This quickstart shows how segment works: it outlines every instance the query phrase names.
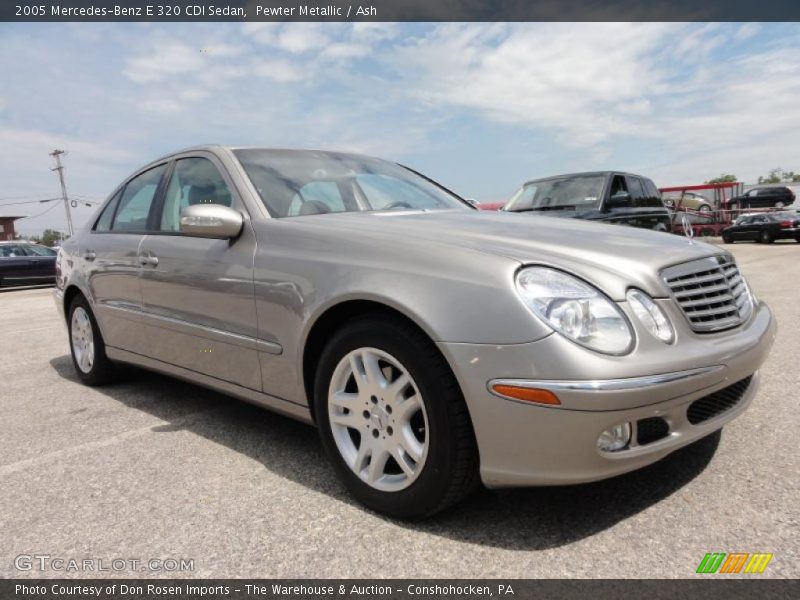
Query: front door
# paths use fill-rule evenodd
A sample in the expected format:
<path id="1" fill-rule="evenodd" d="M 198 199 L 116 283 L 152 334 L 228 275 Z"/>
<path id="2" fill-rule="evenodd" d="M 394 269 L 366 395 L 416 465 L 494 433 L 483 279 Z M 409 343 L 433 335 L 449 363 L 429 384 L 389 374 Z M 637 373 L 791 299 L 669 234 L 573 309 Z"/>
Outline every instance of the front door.
<path id="1" fill-rule="evenodd" d="M 159 209 L 156 231 L 146 236 L 139 249 L 139 257 L 143 267 L 141 278 L 143 301 L 143 314 L 150 345 L 151 356 L 162 361 L 252 389 L 262 390 L 259 364 L 253 274 L 255 239 L 246 211 L 221 165 L 209 156 L 185 156 L 175 161 Z M 242 234 L 234 241 L 187 236 L 180 232 L 180 209 L 199 203 L 222 204 L 240 210 L 246 216 Z"/>
<path id="2" fill-rule="evenodd" d="M 25 245 L 25 249 L 31 266 L 31 274 L 35 281 L 48 282 L 55 278 L 55 269 L 56 251 L 48 247 L 36 244 Z"/>
<path id="3" fill-rule="evenodd" d="M 21 244 L 0 244 L 0 284 L 6 286 L 24 285 L 30 283 L 32 275 L 32 267 L 31 262 L 23 249 Z"/>

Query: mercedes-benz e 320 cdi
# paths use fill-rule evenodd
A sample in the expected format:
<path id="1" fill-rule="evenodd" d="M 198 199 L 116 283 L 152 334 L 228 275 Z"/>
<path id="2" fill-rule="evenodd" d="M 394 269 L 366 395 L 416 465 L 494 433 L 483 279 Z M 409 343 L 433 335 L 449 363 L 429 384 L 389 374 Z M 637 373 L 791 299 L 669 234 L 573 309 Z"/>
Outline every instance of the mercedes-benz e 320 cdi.
<path id="1" fill-rule="evenodd" d="M 723 426 L 746 409 L 758 387 L 758 370 L 774 339 L 775 325 L 769 308 L 754 297 L 731 254 L 721 248 L 664 233 L 572 220 L 478 211 L 453 193 L 406 167 L 373 158 L 341 153 L 206 146 L 164 156 L 130 175 L 109 197 L 93 221 L 66 242 L 58 256 L 56 301 L 65 316 L 76 371 L 85 384 L 104 384 L 113 378 L 116 363 L 130 363 L 190 380 L 316 425 L 335 469 L 351 493 L 366 506 L 397 517 L 421 517 L 448 507 L 480 483 L 493 487 L 578 483 L 609 477 L 645 466 Z"/>

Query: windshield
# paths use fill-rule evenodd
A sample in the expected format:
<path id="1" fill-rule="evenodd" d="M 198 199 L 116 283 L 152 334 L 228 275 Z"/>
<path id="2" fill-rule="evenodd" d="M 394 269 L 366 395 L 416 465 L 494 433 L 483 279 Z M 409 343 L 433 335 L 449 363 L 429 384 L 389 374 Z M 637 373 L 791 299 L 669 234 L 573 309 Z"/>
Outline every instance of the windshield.
<path id="1" fill-rule="evenodd" d="M 544 210 L 585 210 L 599 207 L 605 178 L 601 175 L 588 175 L 537 181 L 526 184 L 513 196 L 504 209 L 513 212 Z"/>
<path id="2" fill-rule="evenodd" d="M 403 209 L 408 210 L 458 209 L 473 210 L 470 206 L 451 193 L 412 171 L 393 163 L 367 157 L 325 152 L 285 150 L 241 149 L 234 152 L 271 215 L 278 218 L 330 213 Z"/>

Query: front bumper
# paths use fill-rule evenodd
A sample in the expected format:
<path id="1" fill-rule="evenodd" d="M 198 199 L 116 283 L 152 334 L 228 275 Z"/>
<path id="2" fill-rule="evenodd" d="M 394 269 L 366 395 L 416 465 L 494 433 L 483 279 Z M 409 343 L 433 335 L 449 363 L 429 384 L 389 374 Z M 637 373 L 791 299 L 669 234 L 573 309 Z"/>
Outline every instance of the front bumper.
<path id="1" fill-rule="evenodd" d="M 768 306 L 760 303 L 747 323 L 726 333 L 697 335 L 678 325 L 678 341 L 670 347 L 638 334 L 639 344 L 631 355 L 620 357 L 601 356 L 588 351 L 555 334 L 531 344 L 510 345 L 438 344 L 454 369 L 467 401 L 479 448 L 482 480 L 489 487 L 572 484 L 607 478 L 645 466 L 722 427 L 747 409 L 758 388 L 758 370 L 774 341 L 776 326 Z M 612 454 L 599 451 L 595 443 L 602 431 L 621 423 L 638 421 L 658 416 L 669 424 L 668 436 L 646 445 L 637 445 L 635 432 L 629 448 Z M 695 426 L 687 419 L 688 406 L 694 401 L 752 376 L 750 384 L 734 407 Z M 555 408 L 498 397 L 489 391 L 490 384 L 497 380 L 553 390 L 563 404 Z"/>

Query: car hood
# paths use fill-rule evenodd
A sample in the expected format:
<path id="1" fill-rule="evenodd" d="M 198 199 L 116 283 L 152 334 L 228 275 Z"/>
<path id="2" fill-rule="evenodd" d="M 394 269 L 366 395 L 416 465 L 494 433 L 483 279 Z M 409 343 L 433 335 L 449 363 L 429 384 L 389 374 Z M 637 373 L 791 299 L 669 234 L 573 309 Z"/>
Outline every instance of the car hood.
<path id="1" fill-rule="evenodd" d="M 375 238 L 376 245 L 394 238 L 393 246 L 402 247 L 402 243 L 433 243 L 440 247 L 444 244 L 474 251 L 502 256 L 523 264 L 543 264 L 573 272 L 593 282 L 615 299 L 622 300 L 628 287 L 637 286 L 657 297 L 667 297 L 668 291 L 658 275 L 659 270 L 671 265 L 726 252 L 715 246 L 676 235 L 631 227 L 571 219 L 556 219 L 533 214 L 525 215 L 497 212 L 454 210 L 430 211 L 382 211 L 327 214 L 293 220 L 309 226 L 314 222 L 329 232 L 336 231 L 366 238 Z"/>

